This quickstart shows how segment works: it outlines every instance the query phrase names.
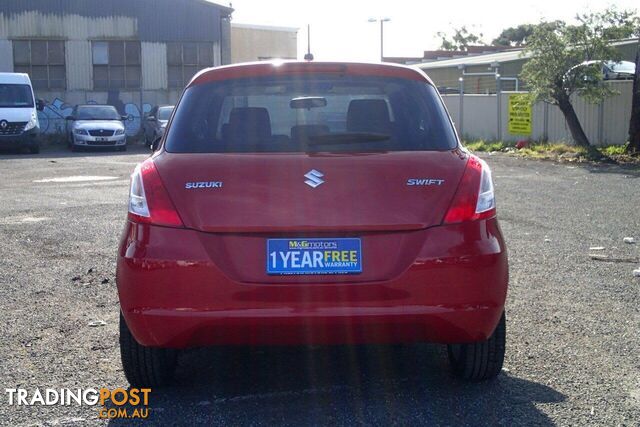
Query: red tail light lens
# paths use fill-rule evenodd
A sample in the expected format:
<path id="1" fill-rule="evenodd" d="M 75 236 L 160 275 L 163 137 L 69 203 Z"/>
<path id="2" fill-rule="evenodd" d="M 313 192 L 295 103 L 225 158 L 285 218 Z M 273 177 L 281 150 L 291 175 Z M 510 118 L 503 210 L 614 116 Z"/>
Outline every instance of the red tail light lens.
<path id="1" fill-rule="evenodd" d="M 449 224 L 482 219 L 493 217 L 496 213 L 494 191 L 490 169 L 484 161 L 472 155 L 468 161 L 462 178 L 460 182 L 451 205 L 444 219 L 444 224 Z"/>
<path id="2" fill-rule="evenodd" d="M 184 227 L 183 223 L 162 182 L 159 174 L 152 159 L 149 159 L 138 165 L 131 176 L 131 185 L 129 201 L 129 212 L 128 216 L 131 221 L 142 223 L 172 227 Z"/>

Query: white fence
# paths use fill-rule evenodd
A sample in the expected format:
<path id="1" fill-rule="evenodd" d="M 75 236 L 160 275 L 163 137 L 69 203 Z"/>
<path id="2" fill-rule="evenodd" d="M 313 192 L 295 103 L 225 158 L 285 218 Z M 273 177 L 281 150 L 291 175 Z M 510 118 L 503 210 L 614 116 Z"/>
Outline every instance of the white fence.
<path id="1" fill-rule="evenodd" d="M 467 139 L 477 139 L 515 141 L 525 139 L 573 142 L 562 112 L 556 106 L 545 103 L 537 103 L 532 108 L 532 135 L 517 135 L 508 133 L 508 121 L 509 117 L 508 104 L 509 95 L 517 92 L 502 92 L 500 96 L 500 106 L 497 105 L 498 97 L 494 94 L 490 95 L 468 94 L 461 96 L 457 94 L 443 95 L 444 101 L 461 136 Z M 592 104 L 579 97 L 573 98 L 573 104 L 583 128 L 591 143 L 597 145 L 624 144 L 627 140 L 631 111 L 632 89 L 632 81 L 608 82 L 618 94 L 599 104 Z"/>

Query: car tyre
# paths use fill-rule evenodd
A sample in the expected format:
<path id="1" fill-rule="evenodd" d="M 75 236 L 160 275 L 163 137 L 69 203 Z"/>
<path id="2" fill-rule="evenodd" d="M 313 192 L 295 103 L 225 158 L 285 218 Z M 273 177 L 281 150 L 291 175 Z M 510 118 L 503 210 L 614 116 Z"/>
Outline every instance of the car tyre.
<path id="1" fill-rule="evenodd" d="M 474 343 L 448 345 L 448 352 L 449 360 L 455 375 L 462 379 L 469 381 L 480 381 L 493 379 L 501 372 L 504 360 L 505 353 L 506 333 L 506 318 L 504 312 L 493 334 L 487 340 Z"/>
<path id="2" fill-rule="evenodd" d="M 149 347 L 141 345 L 134 338 L 125 322 L 124 317 L 120 313 L 120 344 L 121 358 L 124 372 L 127 379 L 131 386 L 136 387 L 160 387 L 170 384 L 173 378 L 177 362 L 177 350 Z"/>

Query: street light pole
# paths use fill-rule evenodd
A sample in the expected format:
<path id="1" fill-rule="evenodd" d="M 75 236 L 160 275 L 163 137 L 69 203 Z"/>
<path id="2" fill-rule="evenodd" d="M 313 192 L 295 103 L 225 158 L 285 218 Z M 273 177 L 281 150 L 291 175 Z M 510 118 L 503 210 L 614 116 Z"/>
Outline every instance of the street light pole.
<path id="1" fill-rule="evenodd" d="M 381 19 L 380 22 L 380 48 L 381 62 L 384 62 L 384 23 L 385 21 Z"/>
<path id="2" fill-rule="evenodd" d="M 383 62 L 384 60 L 384 24 L 385 22 L 389 22 L 392 20 L 389 18 L 370 18 L 369 17 L 368 22 L 374 23 L 372 22 L 380 22 L 380 61 Z"/>

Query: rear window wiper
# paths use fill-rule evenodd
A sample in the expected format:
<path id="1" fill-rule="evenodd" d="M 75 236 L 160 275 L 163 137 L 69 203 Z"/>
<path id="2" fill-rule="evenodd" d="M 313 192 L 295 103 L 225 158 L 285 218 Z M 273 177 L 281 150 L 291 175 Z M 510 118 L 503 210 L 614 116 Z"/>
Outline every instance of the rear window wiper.
<path id="1" fill-rule="evenodd" d="M 344 133 L 332 133 L 308 136 L 310 145 L 340 144 L 363 143 L 379 141 L 384 141 L 390 139 L 390 135 L 377 133 L 348 132 Z"/>

